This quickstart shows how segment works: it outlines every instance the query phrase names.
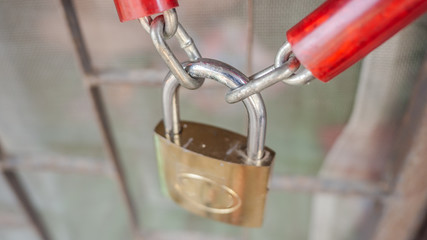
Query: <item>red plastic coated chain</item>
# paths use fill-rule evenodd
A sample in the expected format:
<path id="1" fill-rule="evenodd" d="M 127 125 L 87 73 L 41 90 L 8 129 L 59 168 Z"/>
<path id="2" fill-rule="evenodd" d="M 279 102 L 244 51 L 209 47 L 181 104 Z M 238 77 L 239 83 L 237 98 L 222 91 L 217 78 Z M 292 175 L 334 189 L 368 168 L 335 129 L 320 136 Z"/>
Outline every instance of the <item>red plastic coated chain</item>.
<path id="1" fill-rule="evenodd" d="M 178 0 L 114 0 L 115 5 L 119 16 L 120 21 L 123 22 L 136 19 L 155 14 L 157 14 L 178 6 Z"/>
<path id="2" fill-rule="evenodd" d="M 287 32 L 287 38 L 292 47 L 292 51 L 304 67 L 311 71 L 314 76 L 322 81 L 326 82 L 333 78 L 365 56 L 411 22 L 424 13 L 427 9 L 427 0 L 328 0 L 304 19 Z"/>

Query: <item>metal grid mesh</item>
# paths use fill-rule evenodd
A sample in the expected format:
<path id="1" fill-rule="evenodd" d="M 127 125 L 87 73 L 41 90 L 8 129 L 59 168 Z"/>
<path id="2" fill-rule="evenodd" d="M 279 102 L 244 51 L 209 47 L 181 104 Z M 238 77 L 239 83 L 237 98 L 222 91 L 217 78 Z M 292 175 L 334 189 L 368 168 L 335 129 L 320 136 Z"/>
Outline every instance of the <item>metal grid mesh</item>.
<path id="1" fill-rule="evenodd" d="M 69 0 L 63 1 L 76 46 L 85 46 L 75 23 L 79 19 L 95 69 L 91 65 L 85 49 L 81 48 L 78 55 L 89 99 L 81 89 L 75 62 L 70 54 L 73 48 L 62 17 L 60 2 L 40 1 L 36 3 L 15 3 L 26 14 L 6 14 L 12 3 L 0 0 L 2 15 L 0 40 L 1 70 L 4 78 L 11 79 L 1 93 L 5 99 L 13 99 L 13 103 L 2 101 L 2 110 L 9 114 L 2 116 L 2 136 L 8 152 L 30 151 L 30 155 L 39 152 L 57 151 L 61 153 L 88 156 L 92 159 L 61 158 L 56 155 L 36 155 L 13 157 L 3 157 L 3 169 L 24 169 L 23 178 L 34 204 L 43 214 L 43 221 L 32 218 L 34 222 L 46 222 L 52 239 L 130 239 L 131 235 L 128 226 L 132 226 L 134 238 L 141 232 L 148 239 L 284 239 L 306 239 L 308 230 L 310 196 L 291 195 L 278 191 L 272 191 L 269 198 L 265 227 L 261 230 L 244 230 L 215 223 L 189 215 L 162 197 L 157 187 L 156 167 L 151 139 L 151 128 L 160 117 L 159 89 L 151 86 L 159 86 L 166 71 L 160 60 L 157 56 L 149 38 L 136 22 L 121 24 L 117 21 L 112 1 L 76 1 L 78 18 L 74 18 L 74 11 Z M 346 121 L 352 102 L 358 70 L 356 66 L 340 76 L 345 82 L 338 79 L 326 89 L 316 84 L 307 89 L 287 89 L 286 85 L 267 90 L 265 94 L 270 114 L 269 143 L 285 160 L 277 163 L 276 174 L 293 173 L 312 174 L 316 172 L 332 141 Z M 219 59 L 245 70 L 247 31 L 246 1 L 219 1 L 208 1 L 202 9 L 195 0 L 181 2 L 180 19 L 189 30 L 205 56 Z M 272 62 L 276 50 L 284 40 L 284 31 L 321 3 L 321 1 L 254 1 L 254 70 L 258 70 Z M 219 115 L 230 118 L 215 119 L 215 124 L 231 129 L 244 130 L 240 123 L 243 113 L 239 106 L 227 106 L 223 101 L 223 89 L 205 87 L 197 93 L 184 92 L 183 103 L 189 106 L 183 110 L 183 115 L 207 122 Z M 301 178 L 284 177 L 273 179 L 272 188 L 282 190 L 328 191 L 340 193 L 349 193 L 379 197 L 377 187 L 351 182 L 323 182 L 311 177 Z M 101 177 L 87 176 L 75 178 L 54 173 L 37 174 L 25 172 L 25 165 L 13 160 L 22 158 L 29 168 L 95 173 L 102 173 Z M 11 230 L 0 232 L 7 239 L 33 239 L 34 235 Z M 118 177 L 120 190 L 123 194 L 126 205 L 117 193 L 117 185 L 105 179 L 103 175 Z M 98 159 L 103 157 L 100 142 L 104 142 L 111 165 L 106 165 Z M 319 126 L 330 127 L 324 137 L 311 136 L 310 133 L 319 131 Z M 100 139 L 90 107 L 87 102 L 92 102 L 101 132 Z M 2 202 L 7 202 L 5 209 L 15 209 L 12 197 L 3 197 Z M 108 120 L 112 123 L 118 146 L 115 146 Z M 282 110 L 285 101 L 290 109 Z M 131 70 L 141 67 L 149 71 Z M 100 83 L 106 85 L 101 93 Z M 118 158 L 117 148 L 124 161 Z M 278 226 L 277 222 L 285 222 L 284 226 Z M 104 111 L 108 105 L 109 115 Z M 335 94 L 333 99 L 325 97 Z M 10 96 L 19 95 L 19 99 Z"/>

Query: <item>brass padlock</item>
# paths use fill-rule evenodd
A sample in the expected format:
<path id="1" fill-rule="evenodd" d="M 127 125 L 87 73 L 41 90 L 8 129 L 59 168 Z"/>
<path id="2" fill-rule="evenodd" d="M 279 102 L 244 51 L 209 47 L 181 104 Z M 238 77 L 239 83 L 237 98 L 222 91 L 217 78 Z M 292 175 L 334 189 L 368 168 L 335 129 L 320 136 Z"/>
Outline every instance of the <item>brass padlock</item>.
<path id="1" fill-rule="evenodd" d="M 198 215 L 231 224 L 250 227 L 258 227 L 262 225 L 269 178 L 275 152 L 268 148 L 264 148 L 266 121 L 265 107 L 262 98 L 258 93 L 242 100 L 249 114 L 248 137 L 226 130 L 203 124 L 179 120 L 178 97 L 179 81 L 170 73 L 164 82 L 163 95 L 163 105 L 164 121 L 159 122 L 155 129 L 155 142 L 160 175 L 162 184 L 167 190 L 168 195 L 177 203 L 189 211 Z M 201 78 L 212 79 L 222 83 L 231 88 L 239 87 L 248 81 L 247 77 L 232 67 L 219 61 L 208 59 L 201 59 L 196 62 L 186 64 L 186 70 L 193 78 Z"/>

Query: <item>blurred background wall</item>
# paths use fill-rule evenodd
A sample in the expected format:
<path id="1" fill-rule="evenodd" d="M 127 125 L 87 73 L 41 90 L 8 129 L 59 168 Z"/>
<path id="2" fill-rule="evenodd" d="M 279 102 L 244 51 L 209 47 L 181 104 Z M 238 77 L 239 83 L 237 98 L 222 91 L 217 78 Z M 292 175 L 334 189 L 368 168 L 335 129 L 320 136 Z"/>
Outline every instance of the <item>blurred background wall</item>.
<path id="1" fill-rule="evenodd" d="M 138 86 L 111 84 L 103 86 L 107 109 L 130 185 L 131 193 L 136 203 L 143 233 L 151 239 L 309 239 L 310 228 L 315 228 L 312 220 L 312 195 L 271 190 L 268 197 L 264 227 L 259 229 L 244 229 L 210 221 L 187 213 L 161 194 L 158 179 L 153 140 L 153 128 L 161 118 L 160 83 L 167 70 L 154 48 L 148 35 L 136 21 L 120 23 L 116 14 L 113 1 L 97 0 L 76 0 L 75 4 L 85 39 L 94 64 L 99 70 L 116 69 L 128 70 L 147 68 L 152 72 L 154 85 L 150 86 Z M 7 152 L 29 155 L 42 154 L 79 158 L 96 163 L 106 163 L 101 137 L 84 85 L 59 0 L 23 1 L 0 0 L 0 140 Z M 263 92 L 268 114 L 267 145 L 277 151 L 274 175 L 317 175 L 328 152 L 346 124 L 352 111 L 362 64 L 357 64 L 331 82 L 324 84 L 316 81 L 305 87 L 294 87 L 278 84 Z M 46 223 L 53 239 L 63 240 L 72 239 L 131 239 L 128 218 L 114 178 L 102 175 L 24 170 L 20 174 L 31 197 Z M 240 69 L 247 74 L 247 55 L 248 3 L 242 0 L 221 0 L 213 1 L 183 0 L 178 9 L 179 19 L 193 38 L 204 57 L 219 59 Z M 281 0 L 259 1 L 254 2 L 254 20 L 253 73 L 273 63 L 275 53 L 285 40 L 285 32 L 324 1 L 318 0 Z M 208 84 L 197 91 L 181 91 L 182 113 L 183 119 L 205 122 L 243 133 L 246 115 L 241 104 L 227 105 L 224 100 L 225 89 Z M 415 78 L 426 49 L 425 22 L 420 22 L 403 31 L 401 39 L 385 47 L 379 55 L 392 52 L 400 57 L 383 62 L 375 57 L 372 64 L 380 64 L 377 69 L 364 70 L 381 73 L 388 72 L 387 79 L 391 84 Z M 38 239 L 17 205 L 6 183 L 0 179 L 0 240 Z M 400 112 L 391 113 L 399 116 L 404 110 L 412 89 L 412 84 L 403 85 L 403 91 L 399 86 L 397 105 Z M 332 239 L 360 239 L 357 232 L 346 231 Z M 177 43 L 172 40 L 171 47 L 178 49 Z M 384 80 L 384 74 L 375 77 Z M 182 51 L 179 58 L 186 59 Z M 412 38 L 413 44 L 405 44 Z"/>

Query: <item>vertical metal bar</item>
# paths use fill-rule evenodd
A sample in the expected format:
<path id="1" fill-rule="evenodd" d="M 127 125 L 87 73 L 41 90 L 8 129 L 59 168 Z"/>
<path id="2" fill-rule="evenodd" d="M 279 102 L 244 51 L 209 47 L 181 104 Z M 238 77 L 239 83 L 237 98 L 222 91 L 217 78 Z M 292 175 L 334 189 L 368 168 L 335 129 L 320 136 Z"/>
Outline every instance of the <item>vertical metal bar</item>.
<path id="1" fill-rule="evenodd" d="M 83 70 L 86 75 L 90 75 L 94 73 L 94 68 L 88 51 L 82 34 L 78 20 L 73 2 L 73 0 L 61 0 L 62 6 L 65 13 L 66 20 L 73 39 L 74 46 L 79 58 L 81 66 Z"/>
<path id="2" fill-rule="evenodd" d="M 412 240 L 426 240 L 427 238 L 427 202 L 423 211 L 424 215 L 424 218 L 420 221 L 421 223 L 419 229 L 418 227 L 418 231 L 415 236 Z"/>
<path id="3" fill-rule="evenodd" d="M 18 175 L 13 169 L 2 168 L 1 171 L 7 183 L 16 197 L 18 202 L 24 213 L 28 218 L 35 231 L 36 231 L 43 240 L 48 240 L 52 239 L 49 234 L 45 225 L 42 219 L 36 209 L 32 203 L 28 193 L 25 189 L 23 184 Z M 6 155 L 0 143 L 0 163 L 2 163 L 6 157 Z"/>
<path id="4" fill-rule="evenodd" d="M 397 153 L 400 169 L 393 193 L 386 203 L 378 227 L 374 240 L 410 240 L 415 239 L 417 231 L 420 229 L 425 212 L 427 208 L 427 176 L 426 172 L 427 166 L 427 85 L 427 54 L 426 56 L 419 81 L 411 100 L 409 112 L 405 115 L 405 124 L 402 129 L 399 145 L 395 148 L 400 149 Z"/>
<path id="5" fill-rule="evenodd" d="M 131 197 L 130 190 L 128 186 L 127 179 L 121 163 L 122 162 L 118 153 L 108 118 L 108 115 L 104 104 L 101 90 L 99 86 L 90 84 L 90 80 L 93 76 L 95 72 L 92 62 L 83 37 L 76 13 L 74 5 L 72 0 L 61 0 L 62 5 L 64 10 L 68 26 L 73 38 L 74 45 L 80 61 L 80 64 L 85 74 L 85 82 L 89 93 L 93 108 L 97 118 L 99 127 L 102 134 L 104 146 L 105 146 L 108 156 L 115 170 L 121 193 L 122 193 L 129 216 L 132 229 L 135 239 L 140 239 L 139 228 L 139 222 L 136 207 Z"/>
<path id="6" fill-rule="evenodd" d="M 128 210 L 132 226 L 134 231 L 138 232 L 139 227 L 137 213 L 136 208 L 131 197 L 130 190 L 126 179 L 126 175 L 123 169 L 121 162 L 122 162 L 117 150 L 117 149 L 108 119 L 100 88 L 97 86 L 90 86 L 89 90 L 91 97 L 92 102 L 102 134 L 103 139 L 106 150 L 107 150 L 108 156 L 116 172 L 119 185 Z"/>

